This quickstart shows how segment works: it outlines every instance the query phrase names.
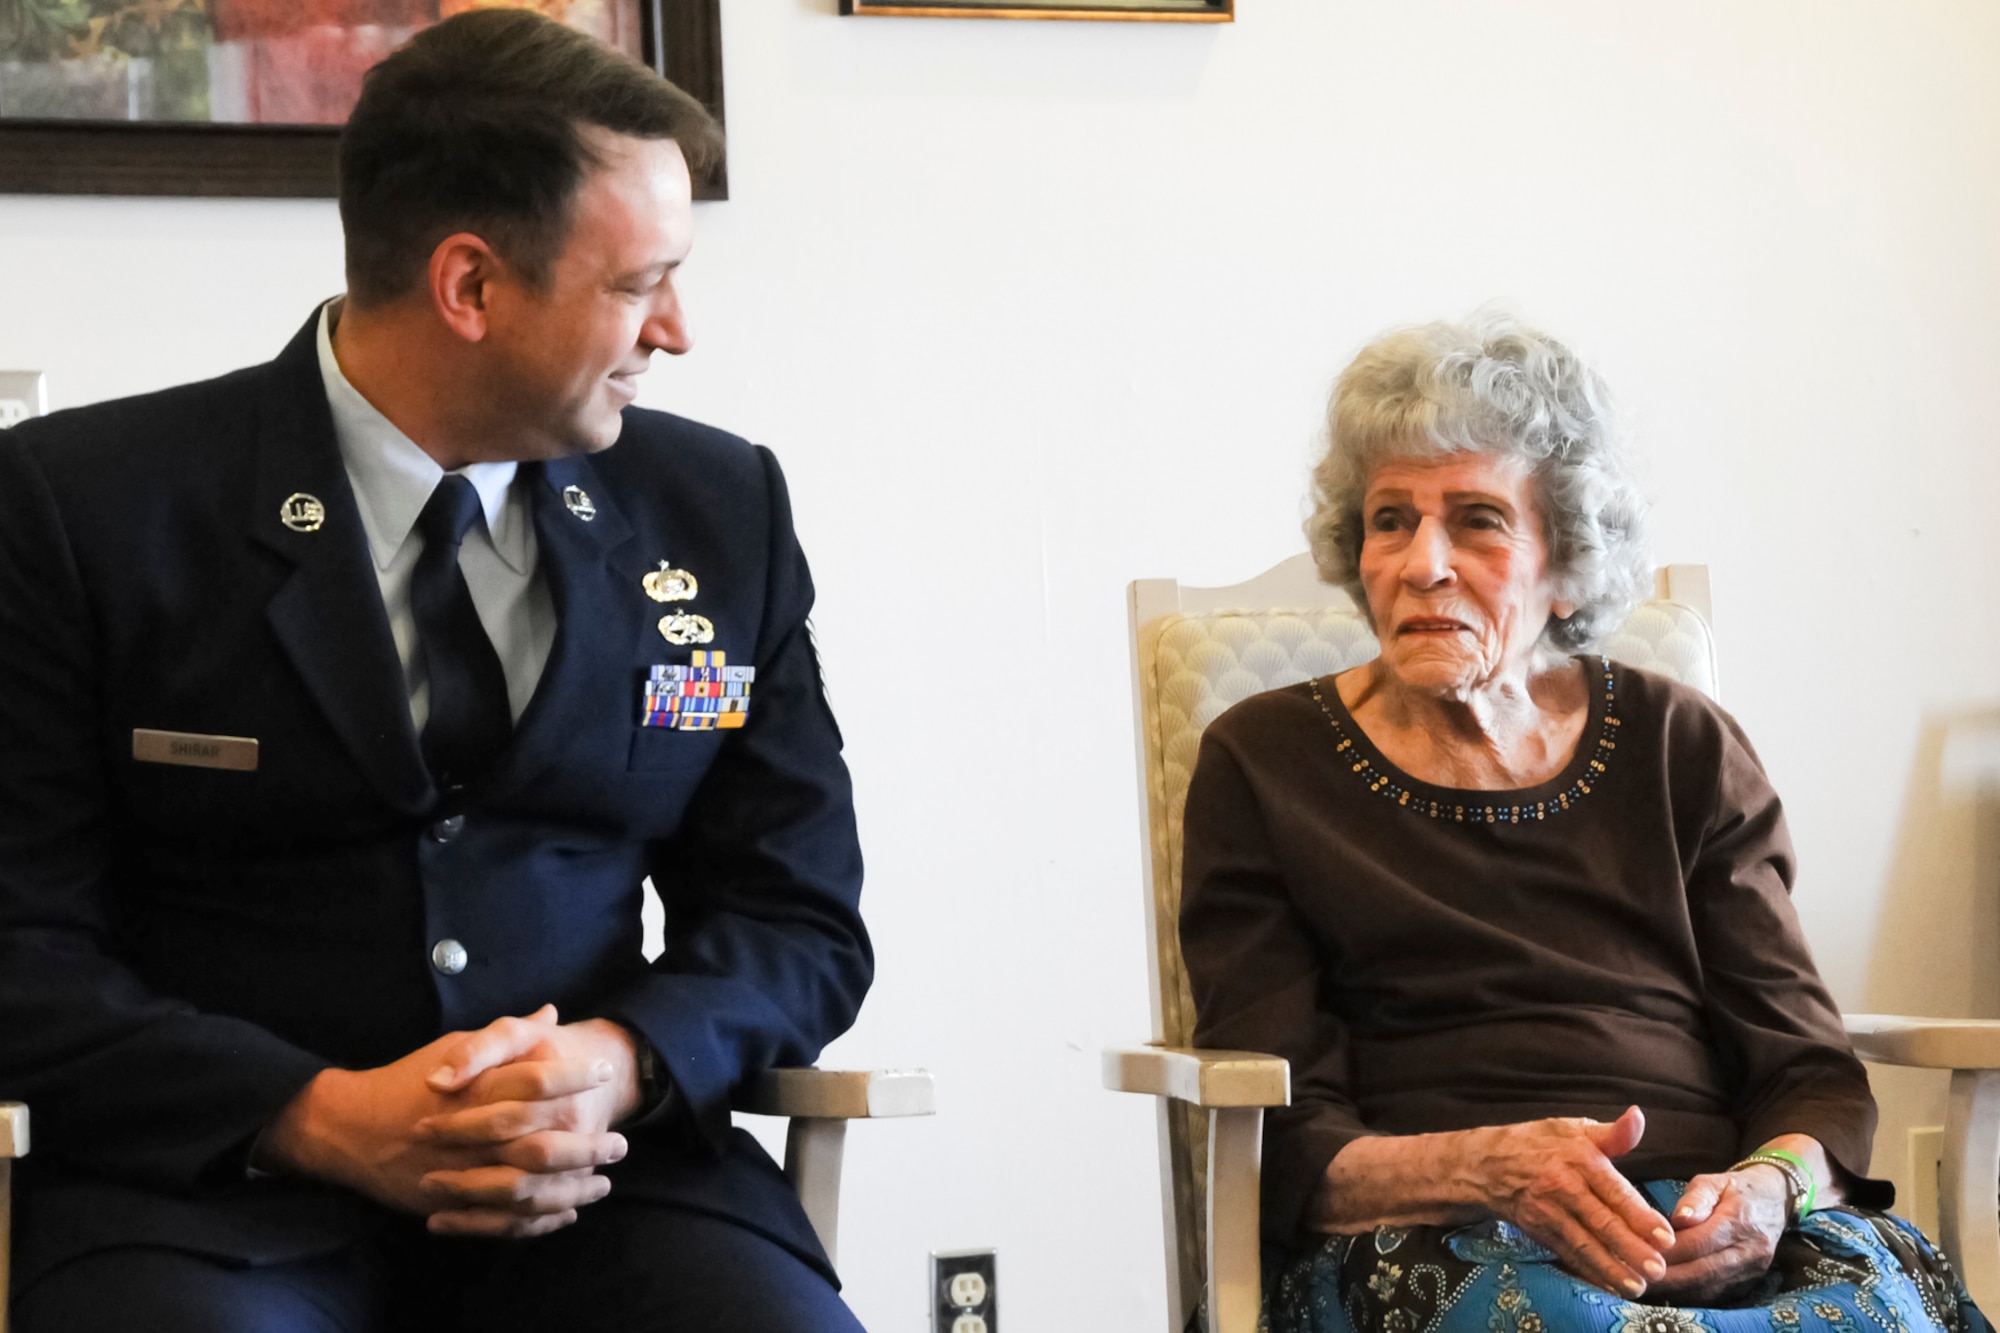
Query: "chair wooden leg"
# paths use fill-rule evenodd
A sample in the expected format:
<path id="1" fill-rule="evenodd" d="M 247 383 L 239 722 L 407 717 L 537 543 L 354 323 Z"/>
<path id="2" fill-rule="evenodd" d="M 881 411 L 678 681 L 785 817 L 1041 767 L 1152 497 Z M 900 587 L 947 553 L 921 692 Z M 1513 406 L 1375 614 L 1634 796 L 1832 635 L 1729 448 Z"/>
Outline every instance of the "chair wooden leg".
<path id="1" fill-rule="evenodd" d="M 1259 1237 L 1262 1107 L 1216 1109 L 1211 1112 L 1208 1169 L 1207 1303 L 1209 1333 L 1255 1333 L 1261 1304 L 1260 1244 Z"/>
<path id="2" fill-rule="evenodd" d="M 0 1158 L 0 1333 L 6 1333 L 11 1279 L 10 1267 L 11 1245 L 11 1160 Z"/>
<path id="3" fill-rule="evenodd" d="M 844 1119 L 795 1117 L 789 1121 L 784 1171 L 799 1195 L 803 1208 L 830 1262 L 838 1266 L 837 1237 L 840 1179 L 847 1123 Z"/>
<path id="4" fill-rule="evenodd" d="M 1975 1302 L 1985 1311 L 2000 1311 L 2000 1070 L 1954 1070 L 1951 1081 L 1945 1131 L 1945 1150 L 1940 1179 L 1940 1242 L 1957 1268 Z"/>
<path id="5" fill-rule="evenodd" d="M 1197 1236 L 1190 1217 L 1198 1214 L 1199 1198 L 1182 1198 L 1182 1190 L 1206 1189 L 1206 1182 L 1191 1182 L 1192 1160 L 1190 1137 L 1197 1122 L 1186 1105 L 1168 1096 L 1155 1097 L 1158 1136 L 1165 1264 L 1168 1285 L 1166 1333 L 1186 1333 L 1202 1304 L 1205 1267 L 1206 1234 Z"/>
<path id="6" fill-rule="evenodd" d="M 11 1230 L 11 1160 L 28 1154 L 30 1138 L 29 1108 L 21 1103 L 0 1101 L 0 1333 L 5 1333 L 8 1322 L 8 1307 L 11 1288 L 10 1260 L 12 1243 Z"/>

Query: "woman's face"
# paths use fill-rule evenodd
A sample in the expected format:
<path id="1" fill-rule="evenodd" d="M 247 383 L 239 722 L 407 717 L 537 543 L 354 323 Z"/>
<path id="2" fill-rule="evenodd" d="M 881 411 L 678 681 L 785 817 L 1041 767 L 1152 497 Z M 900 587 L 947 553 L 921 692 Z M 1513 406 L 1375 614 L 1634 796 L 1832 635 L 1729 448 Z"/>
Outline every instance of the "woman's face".
<path id="1" fill-rule="evenodd" d="M 1393 462 L 1378 469 L 1368 483 L 1362 510 L 1364 533 L 1359 569 L 1387 671 L 1401 684 L 1430 694 L 1457 697 L 1497 680 L 1525 678 L 1535 646 L 1553 610 L 1566 615 L 1575 608 L 1554 603 L 1549 585 L 1541 519 L 1526 465 L 1497 454 L 1457 454 L 1434 460 Z"/>

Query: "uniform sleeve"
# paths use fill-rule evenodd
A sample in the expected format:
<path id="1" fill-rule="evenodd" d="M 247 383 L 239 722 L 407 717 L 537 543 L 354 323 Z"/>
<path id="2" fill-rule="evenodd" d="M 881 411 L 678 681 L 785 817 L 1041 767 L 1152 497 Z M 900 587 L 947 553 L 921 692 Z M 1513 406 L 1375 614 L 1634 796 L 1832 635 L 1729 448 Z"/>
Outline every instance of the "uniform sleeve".
<path id="1" fill-rule="evenodd" d="M 654 851 L 652 873 L 668 913 L 667 947 L 646 979 L 613 1000 L 609 1013 L 643 1034 L 659 1053 L 694 1125 L 714 1144 L 727 1131 L 731 1093 L 766 1068 L 811 1064 L 826 1043 L 851 1025 L 872 978 L 874 960 L 858 907 L 862 870 L 850 784 L 807 621 L 814 598 L 809 571 L 793 530 L 786 488 L 774 458 L 759 449 L 769 499 L 770 559 L 764 621 L 757 644 L 752 702 L 746 726 L 729 737 L 700 786 L 675 837 Z"/>
<path id="2" fill-rule="evenodd" d="M 1877 1113 L 1865 1072 L 1851 1050 L 1840 1015 L 1818 974 L 1790 898 L 1795 860 L 1781 805 L 1748 741 L 1734 723 L 1725 718 L 1714 782 L 1715 800 L 1688 881 L 1688 900 L 1701 960 L 1711 1034 L 1740 1094 L 1734 1109 L 1741 1131 L 1739 1151 L 1745 1154 L 1783 1132 L 1815 1137 L 1848 1176 L 1852 1201 L 1882 1208 L 1894 1200 L 1889 1183 L 1866 1178 Z"/>
<path id="3" fill-rule="evenodd" d="M 1264 813 L 1237 757 L 1212 728 L 1202 744 L 1186 803 L 1180 938 L 1197 1014 L 1195 1042 L 1202 1047 L 1256 1051 L 1284 1057 L 1290 1062 L 1292 1105 L 1265 1112 L 1262 1221 L 1264 1236 L 1279 1241 L 1300 1231 L 1302 1217 L 1333 1157 L 1351 1141 L 1368 1134 L 1349 1093 L 1348 1036 L 1345 1027 L 1320 1002 L 1323 983 L 1320 953 L 1296 909 L 1272 848 Z"/>
<path id="4" fill-rule="evenodd" d="M 26 442 L 35 433 L 25 426 L 0 436 L 0 731 L 6 738 L 0 770 L 0 1097 L 25 1100 L 36 1113 L 37 1155 L 168 1190 L 185 1190 L 227 1162 L 325 1063 L 252 1023 L 198 1011 L 152 992 L 106 949 L 116 907 L 108 891 L 119 851 L 120 828 L 104 760 L 110 744 L 99 698 L 102 674 L 88 601 L 55 499 Z"/>

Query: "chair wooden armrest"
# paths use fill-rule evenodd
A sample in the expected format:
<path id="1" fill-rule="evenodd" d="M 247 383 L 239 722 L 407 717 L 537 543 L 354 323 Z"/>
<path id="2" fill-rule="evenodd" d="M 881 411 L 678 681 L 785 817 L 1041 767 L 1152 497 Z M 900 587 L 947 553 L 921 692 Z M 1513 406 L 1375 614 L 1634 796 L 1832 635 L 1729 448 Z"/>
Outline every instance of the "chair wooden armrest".
<path id="1" fill-rule="evenodd" d="M 855 1119 L 927 1116 L 935 1113 L 933 1075 L 923 1070 L 848 1071 L 793 1068 L 766 1071 L 753 1085 L 739 1109 L 754 1114 L 789 1117 L 784 1168 L 830 1261 L 837 1263 L 837 1231 L 840 1179 L 847 1121 Z"/>
<path id="2" fill-rule="evenodd" d="M 1206 1302 L 1211 1333 L 1254 1333 L 1261 1306 L 1260 1211 L 1262 1118 L 1265 1108 L 1290 1105 L 1289 1066 L 1284 1058 L 1254 1052 L 1150 1046 L 1105 1049 L 1102 1056 L 1102 1077 L 1105 1088 L 1183 1101 L 1207 1110 L 1209 1119 L 1205 1258 Z"/>
<path id="3" fill-rule="evenodd" d="M 7 1307 L 10 1288 L 11 1223 L 11 1161 L 29 1153 L 29 1107 L 17 1102 L 0 1102 L 0 1333 L 5 1333 L 7 1325 Z"/>
<path id="4" fill-rule="evenodd" d="M 1951 1074 L 1939 1185 L 1939 1241 L 1982 1308 L 1993 1308 L 2000 1299 L 2000 1211 L 1996 1211 L 1996 1189 L 2000 1189 L 2000 1021 L 1852 1014 L 1844 1016 L 1847 1032 L 1857 1055 L 1864 1060 L 1890 1065 L 1948 1070 Z"/>
<path id="5" fill-rule="evenodd" d="M 856 1071 L 798 1068 L 769 1070 L 757 1080 L 741 1110 L 763 1115 L 843 1120 L 931 1115 L 935 1113 L 934 1080 L 925 1070 L 880 1070 Z"/>
<path id="6" fill-rule="evenodd" d="M 1171 1097 L 1206 1109 L 1283 1107 L 1290 1104 L 1288 1062 L 1282 1058 L 1253 1052 L 1150 1046 L 1106 1049 L 1102 1054 L 1102 1083 L 1109 1090 Z"/>
<path id="7" fill-rule="evenodd" d="M 1857 1055 L 1864 1060 L 1892 1065 L 1953 1070 L 2000 1070 L 2000 1020 L 1951 1019 L 1871 1014 L 1851 1014 L 1844 1016 L 1847 1033 Z"/>

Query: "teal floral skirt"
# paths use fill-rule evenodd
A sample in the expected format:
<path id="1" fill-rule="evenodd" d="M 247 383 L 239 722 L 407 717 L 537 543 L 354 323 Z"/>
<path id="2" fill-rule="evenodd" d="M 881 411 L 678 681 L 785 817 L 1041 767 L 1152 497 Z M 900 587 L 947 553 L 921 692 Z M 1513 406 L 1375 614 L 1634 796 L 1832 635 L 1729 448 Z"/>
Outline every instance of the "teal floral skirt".
<path id="1" fill-rule="evenodd" d="M 1359 1237 L 1330 1237 L 1311 1251 L 1266 1254 L 1264 1327 L 1271 1333 L 1994 1333 L 1941 1253 L 1909 1223 L 1886 1214 L 1831 1208 L 1813 1213 L 1780 1239 L 1771 1270 L 1715 1307 L 1693 1308 L 1630 1301 L 1566 1274 L 1551 1253 L 1505 1222 L 1493 1221 L 1457 1228 L 1387 1228 Z M 1685 1189 L 1681 1181 L 1653 1181 L 1642 1189 L 1664 1214 Z"/>

